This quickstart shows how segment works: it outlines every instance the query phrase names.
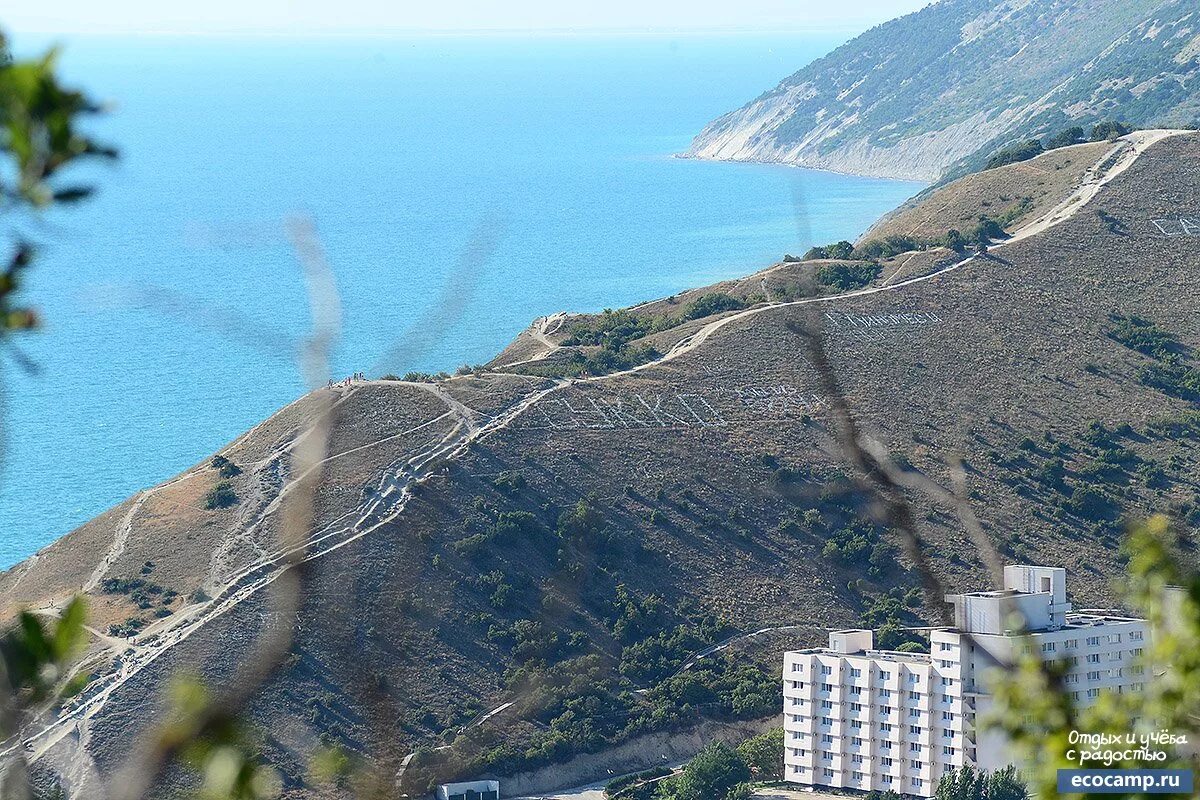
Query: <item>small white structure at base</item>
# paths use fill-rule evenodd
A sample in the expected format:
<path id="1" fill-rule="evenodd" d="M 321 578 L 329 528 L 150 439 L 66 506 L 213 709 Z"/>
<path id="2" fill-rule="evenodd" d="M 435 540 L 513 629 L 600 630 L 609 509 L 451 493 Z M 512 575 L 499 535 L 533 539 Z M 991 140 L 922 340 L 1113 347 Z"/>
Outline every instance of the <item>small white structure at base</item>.
<path id="1" fill-rule="evenodd" d="M 437 800 L 499 800 L 499 782 L 495 780 L 478 781 L 455 783 L 439 785 L 436 791 Z"/>

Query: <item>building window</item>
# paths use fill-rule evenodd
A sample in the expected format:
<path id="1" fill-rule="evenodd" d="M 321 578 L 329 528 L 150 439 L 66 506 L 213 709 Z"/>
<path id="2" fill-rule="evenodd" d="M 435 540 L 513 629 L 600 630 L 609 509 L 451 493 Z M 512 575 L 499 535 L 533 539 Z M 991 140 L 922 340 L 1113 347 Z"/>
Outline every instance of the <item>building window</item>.
<path id="1" fill-rule="evenodd" d="M 919 692 L 913 691 L 908 692 L 910 700 L 919 700 L 921 696 Z"/>
<path id="2" fill-rule="evenodd" d="M 862 703 L 852 702 L 850 705 L 850 710 L 854 712 L 862 712 L 863 708 Z"/>
<path id="3" fill-rule="evenodd" d="M 1122 643 L 1122 635 L 1119 633 L 1114 633 L 1109 636 L 1109 643 Z"/>
<path id="4" fill-rule="evenodd" d="M 803 665 L 799 663 L 793 663 L 792 668 L 792 672 L 801 672 L 803 669 Z"/>
<path id="5" fill-rule="evenodd" d="M 954 734 L 953 730 L 948 729 L 944 729 L 942 734 L 944 739 L 952 739 Z"/>
<path id="6" fill-rule="evenodd" d="M 860 754 L 853 754 L 852 757 L 852 763 L 859 764 L 863 763 L 863 756 Z"/>
<path id="7" fill-rule="evenodd" d="M 1143 631 L 1131 631 L 1129 635 L 1130 641 L 1143 641 Z"/>
<path id="8" fill-rule="evenodd" d="M 952 644 L 948 642 L 939 642 L 939 650 L 944 652 L 952 649 Z"/>
<path id="9" fill-rule="evenodd" d="M 880 706 L 880 713 L 885 716 L 889 715 L 892 711 L 891 707 L 885 706 Z"/>
<path id="10" fill-rule="evenodd" d="M 823 770 L 824 777 L 828 778 L 833 778 L 834 774 L 833 770 L 827 768 Z"/>
<path id="11" fill-rule="evenodd" d="M 1053 642 L 1044 642 L 1041 648 L 1043 652 L 1052 652 L 1056 651 L 1056 644 Z"/>
<path id="12" fill-rule="evenodd" d="M 1087 689 L 1087 697 L 1090 699 L 1096 699 L 1099 695 L 1099 689 Z"/>
<path id="13" fill-rule="evenodd" d="M 921 712 L 917 709 L 909 709 L 909 718 L 919 718 Z"/>
<path id="14" fill-rule="evenodd" d="M 832 668 L 826 665 L 822 665 L 820 672 L 821 675 L 827 676 L 832 674 Z"/>
<path id="15" fill-rule="evenodd" d="M 880 679 L 885 681 L 891 679 L 891 673 L 888 671 L 880 671 Z"/>
<path id="16" fill-rule="evenodd" d="M 883 757 L 881 761 L 883 767 L 892 767 L 894 762 L 892 758 L 888 757 Z"/>
<path id="17" fill-rule="evenodd" d="M 947 756 L 953 757 L 957 754 L 955 748 L 948 746 L 943 746 L 943 754 Z"/>
<path id="18" fill-rule="evenodd" d="M 850 675 L 852 678 L 861 677 L 861 669 L 855 668 L 850 668 Z"/>
<path id="19" fill-rule="evenodd" d="M 882 733 L 890 733 L 893 728 L 892 724 L 888 723 L 884 723 L 879 726 Z"/>
<path id="20" fill-rule="evenodd" d="M 919 753 L 921 752 L 921 744 L 915 742 L 910 744 L 910 752 Z"/>
<path id="21" fill-rule="evenodd" d="M 821 706 L 823 710 L 832 710 L 833 706 L 832 702 L 828 700 L 821 700 Z"/>
<path id="22" fill-rule="evenodd" d="M 863 773 L 855 771 L 856 772 L 852 772 L 852 779 L 856 781 L 862 781 L 864 777 Z"/>
<path id="23" fill-rule="evenodd" d="M 1086 659 L 1088 663 L 1100 663 L 1100 658 L 1099 654 L 1092 653 L 1094 654 L 1088 654 Z"/>
<path id="24" fill-rule="evenodd" d="M 862 693 L 862 688 L 860 687 L 854 686 L 850 688 L 850 695 L 854 697 L 859 697 Z"/>
<path id="25" fill-rule="evenodd" d="M 862 730 L 862 722 L 858 720 L 851 720 L 851 728 L 854 730 Z"/>
<path id="26" fill-rule="evenodd" d="M 909 730 L 910 734 L 919 735 L 922 731 L 921 727 L 916 725 L 910 725 Z"/>
<path id="27" fill-rule="evenodd" d="M 1101 673 L 1098 671 L 1089 671 L 1087 674 L 1087 679 L 1090 681 L 1096 681 L 1100 680 Z"/>
<path id="28" fill-rule="evenodd" d="M 952 700 L 951 696 L 944 694 L 941 697 L 941 702 L 944 704 L 951 704 Z"/>
<path id="29" fill-rule="evenodd" d="M 946 721 L 954 721 L 955 716 L 952 712 L 946 711 L 942 711 L 942 719 Z"/>
<path id="30" fill-rule="evenodd" d="M 1143 648 L 1136 648 L 1130 651 L 1132 655 L 1136 657 L 1141 656 L 1143 652 Z"/>
<path id="31" fill-rule="evenodd" d="M 1078 647 L 1078 639 L 1069 639 L 1064 642 L 1064 649 L 1074 649 Z"/>
<path id="32" fill-rule="evenodd" d="M 915 760 L 910 760 L 910 764 L 911 768 L 919 770 L 922 769 L 923 765 L 921 761 Z M 917 783 L 914 779 L 914 785 Z"/>
<path id="33" fill-rule="evenodd" d="M 833 722 L 831 718 L 827 717 L 822 717 L 821 723 L 826 726 L 831 726 Z"/>
<path id="34" fill-rule="evenodd" d="M 829 744 L 833 742 L 833 737 L 829 734 L 823 734 L 821 738 L 822 743 Z"/>
<path id="35" fill-rule="evenodd" d="M 919 676 L 914 673 L 910 673 L 908 677 L 909 683 L 915 684 L 919 683 Z"/>
<path id="36" fill-rule="evenodd" d="M 1094 637 L 1088 637 L 1086 640 L 1086 644 L 1089 646 L 1099 646 L 1100 642 L 1100 636 Z"/>
<path id="37" fill-rule="evenodd" d="M 892 775 L 884 775 L 882 778 L 882 782 L 886 785 L 892 783 Z"/>
<path id="38" fill-rule="evenodd" d="M 852 737 L 852 745 L 858 747 L 862 746 L 864 742 L 861 737 Z"/>
<path id="39" fill-rule="evenodd" d="M 879 695 L 881 699 L 888 699 L 891 695 L 891 691 L 887 689 L 883 689 L 879 691 Z"/>
<path id="40" fill-rule="evenodd" d="M 880 740 L 880 750 L 890 751 L 892 748 L 892 742 L 885 740 Z"/>

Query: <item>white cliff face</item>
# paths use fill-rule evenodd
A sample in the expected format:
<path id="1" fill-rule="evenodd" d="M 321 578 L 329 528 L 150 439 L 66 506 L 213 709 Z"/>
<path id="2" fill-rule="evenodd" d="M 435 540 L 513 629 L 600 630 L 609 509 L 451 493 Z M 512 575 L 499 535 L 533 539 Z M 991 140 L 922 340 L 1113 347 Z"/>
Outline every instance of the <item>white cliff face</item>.
<path id="1" fill-rule="evenodd" d="M 835 149 L 823 153 L 817 146 L 840 127 L 853 128 L 855 121 L 853 116 L 842 119 L 831 117 L 798 142 L 784 142 L 772 135 L 773 122 L 787 117 L 785 109 L 776 102 L 774 110 L 760 116 L 747 116 L 745 110 L 737 112 L 739 118 L 729 118 L 734 123 L 717 128 L 715 123 L 699 135 L 687 153 L 688 158 L 776 163 L 868 176 L 933 182 L 938 179 L 949 165 L 969 156 L 978 149 L 980 141 L 1002 135 L 1012 124 L 1014 112 L 1006 111 L 989 120 L 986 112 L 939 130 L 914 135 L 889 146 L 874 145 L 865 137 L 842 139 Z"/>
<path id="2" fill-rule="evenodd" d="M 953 166 L 976 162 L 1006 143 L 1104 119 L 1119 119 L 1140 125 L 1183 124 L 1200 117 L 1200 48 L 1196 45 L 1199 22 L 1189 0 L 942 0 L 917 13 L 875 28 L 800 71 L 757 99 L 707 125 L 684 155 L 691 158 L 779 163 L 873 176 L 935 181 Z"/>

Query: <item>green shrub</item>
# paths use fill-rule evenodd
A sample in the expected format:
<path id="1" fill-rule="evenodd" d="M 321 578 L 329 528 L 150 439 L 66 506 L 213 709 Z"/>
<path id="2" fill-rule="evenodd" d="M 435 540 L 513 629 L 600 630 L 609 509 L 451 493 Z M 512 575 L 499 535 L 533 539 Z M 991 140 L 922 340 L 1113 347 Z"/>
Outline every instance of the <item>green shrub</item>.
<path id="1" fill-rule="evenodd" d="M 846 260 L 852 257 L 854 250 L 853 244 L 845 240 L 843 240 L 829 245 L 814 247 L 807 251 L 802 260 L 820 260 L 827 259 Z"/>
<path id="2" fill-rule="evenodd" d="M 512 494 L 518 492 L 526 486 L 526 480 L 523 474 L 518 470 L 509 470 L 501 473 L 493 480 L 493 486 L 498 490 L 507 494 Z"/>
<path id="3" fill-rule="evenodd" d="M 1032 159 L 1043 152 L 1044 148 L 1040 140 L 1032 139 L 1027 141 L 1006 147 L 994 154 L 985 164 L 984 170 L 993 169 L 999 167 Z"/>
<path id="4" fill-rule="evenodd" d="M 736 749 L 752 772 L 754 779 L 758 781 L 775 781 L 783 779 L 784 732 L 782 728 L 774 728 L 764 733 L 742 742 Z"/>
<path id="5" fill-rule="evenodd" d="M 215 455 L 211 461 L 211 466 L 218 471 L 219 475 L 223 478 L 232 478 L 242 473 L 242 469 L 236 464 L 224 456 L 220 455 Z"/>
<path id="6" fill-rule="evenodd" d="M 230 507 L 237 504 L 239 500 L 231 484 L 227 481 L 221 481 L 214 486 L 205 496 L 204 501 L 204 507 L 209 510 L 221 509 Z"/>
<path id="7" fill-rule="evenodd" d="M 725 293 L 714 292 L 703 295 L 688 305 L 683 314 L 684 320 L 692 320 L 731 310 L 739 310 L 746 307 L 746 303 L 739 299 Z"/>
<path id="8" fill-rule="evenodd" d="M 1172 358 L 1162 362 L 1144 367 L 1139 371 L 1139 378 L 1143 384 L 1159 390 L 1169 395 L 1193 402 L 1200 402 L 1200 370 L 1182 364 L 1176 359 Z"/>
<path id="9" fill-rule="evenodd" d="M 752 776 L 749 768 L 739 753 L 723 743 L 709 744 L 688 763 L 674 783 L 673 787 L 676 800 L 724 800 L 735 786 L 750 780 Z"/>
<path id="10" fill-rule="evenodd" d="M 854 249 L 853 257 L 862 259 L 871 260 L 891 257 L 920 248 L 929 242 L 919 241 L 911 237 L 898 235 L 890 235 L 881 239 L 868 240 Z"/>
<path id="11" fill-rule="evenodd" d="M 817 278 L 820 283 L 844 291 L 863 287 L 878 277 L 881 272 L 881 268 L 878 264 L 868 263 L 836 263 L 822 266 L 817 272 Z"/>
<path id="12" fill-rule="evenodd" d="M 1052 150 L 1084 142 L 1087 138 L 1087 134 L 1082 126 L 1072 126 L 1063 130 L 1046 140 L 1045 145 L 1045 150 Z"/>
<path id="13" fill-rule="evenodd" d="M 1119 121 L 1110 120 L 1097 123 L 1093 128 L 1091 134 L 1091 141 L 1097 141 L 1114 140 L 1133 131 L 1131 126 Z"/>
<path id="14" fill-rule="evenodd" d="M 1159 328 L 1151 322 L 1138 316 L 1125 316 L 1118 314 L 1111 314 L 1109 318 L 1114 324 L 1107 332 L 1108 337 L 1131 349 L 1152 357 L 1160 359 L 1179 353 L 1182 348 L 1172 334 Z"/>

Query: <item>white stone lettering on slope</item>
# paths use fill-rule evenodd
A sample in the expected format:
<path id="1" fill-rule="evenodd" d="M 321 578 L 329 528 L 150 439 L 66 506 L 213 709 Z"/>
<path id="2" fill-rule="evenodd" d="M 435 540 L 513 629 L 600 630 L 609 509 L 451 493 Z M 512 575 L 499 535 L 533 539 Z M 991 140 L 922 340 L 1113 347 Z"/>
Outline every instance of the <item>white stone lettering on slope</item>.
<path id="1" fill-rule="evenodd" d="M 943 319 L 934 312 L 924 311 L 907 311 L 878 314 L 858 314 L 847 312 L 834 311 L 824 313 L 826 333 L 831 336 L 848 336 L 865 340 L 878 340 L 897 336 L 909 336 L 920 329 L 941 324 Z"/>
<path id="2" fill-rule="evenodd" d="M 814 393 L 801 391 L 798 387 L 786 384 L 778 385 L 757 385 L 738 387 L 731 390 L 743 407 L 764 414 L 770 414 L 790 410 L 796 410 L 806 413 L 812 413 L 826 408 L 828 404 L 821 397 Z"/>
<path id="3" fill-rule="evenodd" d="M 1175 218 L 1163 218 L 1151 220 L 1153 224 L 1164 237 L 1171 238 L 1183 236 L 1192 237 L 1200 237 L 1200 217 L 1181 217 Z"/>
<path id="4" fill-rule="evenodd" d="M 696 393 L 662 394 L 638 394 L 623 396 L 590 395 L 582 398 L 549 398 L 536 405 L 545 426 L 530 426 L 569 430 L 590 429 L 602 430 L 692 427 L 722 427 L 728 424 L 721 412 L 704 396 Z"/>

